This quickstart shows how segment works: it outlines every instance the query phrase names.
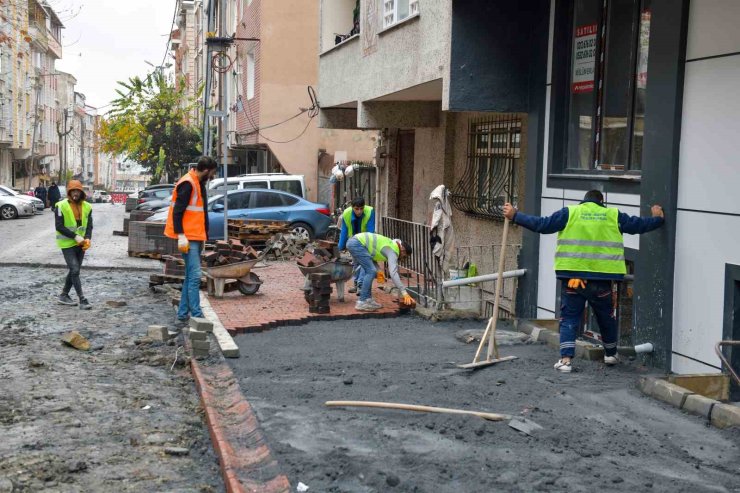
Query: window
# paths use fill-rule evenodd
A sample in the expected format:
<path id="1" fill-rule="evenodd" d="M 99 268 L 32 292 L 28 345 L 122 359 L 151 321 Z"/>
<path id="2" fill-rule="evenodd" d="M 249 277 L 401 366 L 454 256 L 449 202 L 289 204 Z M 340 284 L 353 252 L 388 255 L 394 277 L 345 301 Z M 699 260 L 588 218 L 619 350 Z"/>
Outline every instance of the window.
<path id="1" fill-rule="evenodd" d="M 471 121 L 469 130 L 468 159 L 466 170 L 461 180 L 452 191 L 452 203 L 454 207 L 469 214 L 486 218 L 503 219 L 501 208 L 508 201 L 516 205 L 518 198 L 517 168 L 520 157 L 522 122 L 517 115 L 498 115 L 493 117 Z"/>
<path id="2" fill-rule="evenodd" d="M 302 197 L 303 195 L 302 191 L 301 182 L 297 180 L 283 180 L 279 181 L 272 181 L 272 188 L 278 190 L 286 192 Z"/>
<path id="3" fill-rule="evenodd" d="M 278 207 L 283 206 L 283 202 L 281 198 L 280 194 L 265 192 L 256 192 L 255 208 Z"/>
<path id="4" fill-rule="evenodd" d="M 243 192 L 241 193 L 233 193 L 228 195 L 228 205 L 229 209 L 235 210 L 240 209 L 245 209 L 249 208 L 249 204 L 251 192 Z"/>
<path id="5" fill-rule="evenodd" d="M 577 170 L 639 171 L 641 167 L 644 129 L 644 117 L 651 10 L 651 0 L 574 0 L 573 36 L 569 94 L 570 98 L 569 109 L 566 168 Z"/>
<path id="6" fill-rule="evenodd" d="M 255 55 L 253 50 L 247 53 L 247 99 L 253 99 L 255 94 Z"/>
<path id="7" fill-rule="evenodd" d="M 297 197 L 293 197 L 285 195 L 281 196 L 283 203 L 287 206 L 291 206 L 297 204 L 299 200 Z"/>
<path id="8" fill-rule="evenodd" d="M 419 13 L 418 0 L 384 0 L 383 5 L 383 27 L 386 28 L 403 20 Z"/>
<path id="9" fill-rule="evenodd" d="M 267 182 L 265 181 L 242 181 L 244 182 L 240 182 L 240 188 L 252 188 L 267 189 L 268 187 Z"/>

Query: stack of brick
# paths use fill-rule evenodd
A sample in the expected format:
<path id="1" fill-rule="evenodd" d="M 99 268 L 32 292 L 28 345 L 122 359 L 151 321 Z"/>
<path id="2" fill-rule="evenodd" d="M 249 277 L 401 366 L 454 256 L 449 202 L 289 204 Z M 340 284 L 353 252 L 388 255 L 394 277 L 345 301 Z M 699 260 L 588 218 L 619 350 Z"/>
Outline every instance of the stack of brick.
<path id="1" fill-rule="evenodd" d="M 167 255 L 168 256 L 163 256 L 161 260 L 164 261 L 164 270 L 163 275 L 168 276 L 184 277 L 185 273 L 184 260 L 176 257 Z"/>
<path id="2" fill-rule="evenodd" d="M 270 240 L 275 235 L 279 233 L 289 233 L 289 223 L 284 221 L 258 220 L 236 220 L 230 219 L 228 222 L 228 237 L 230 238 L 249 242 L 250 244 L 257 243 L 263 244 Z"/>
<path id="3" fill-rule="evenodd" d="M 331 261 L 336 258 L 331 251 L 319 247 L 313 249 L 313 252 L 307 251 L 302 256 L 297 262 L 300 266 L 307 267 L 315 267 Z"/>
<path id="4" fill-rule="evenodd" d="M 265 245 L 263 252 L 267 257 L 277 260 L 281 259 L 285 260 L 298 257 L 302 255 L 309 243 L 307 239 L 299 237 L 293 234 L 278 233 L 271 238 Z"/>
<path id="5" fill-rule="evenodd" d="M 210 343 L 208 339 L 208 333 L 213 333 L 213 324 L 205 318 L 190 317 L 190 329 L 188 333 L 192 350 L 192 356 L 195 358 L 204 358 L 209 356 L 210 348 Z"/>
<path id="6" fill-rule="evenodd" d="M 309 274 L 309 279 L 311 286 L 311 291 L 307 291 L 305 295 L 307 301 L 309 305 L 309 313 L 325 314 L 330 313 L 330 298 L 332 291 L 330 274 L 322 273 Z"/>
<path id="7" fill-rule="evenodd" d="M 204 251 L 202 255 L 202 259 L 205 263 L 207 267 L 212 267 L 236 263 L 259 258 L 260 253 L 250 246 L 246 246 L 239 240 L 231 239 L 227 241 L 217 241 L 215 244 L 215 249 Z"/>

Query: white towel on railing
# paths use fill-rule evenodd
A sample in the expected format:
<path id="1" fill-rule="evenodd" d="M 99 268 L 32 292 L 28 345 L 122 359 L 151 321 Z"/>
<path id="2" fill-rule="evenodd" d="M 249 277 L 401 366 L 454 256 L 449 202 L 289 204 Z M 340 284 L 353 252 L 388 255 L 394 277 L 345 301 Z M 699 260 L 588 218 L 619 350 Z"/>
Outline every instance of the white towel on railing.
<path id="1" fill-rule="evenodd" d="M 448 195 L 449 193 L 444 185 L 440 185 L 431 192 L 429 199 L 433 204 L 433 215 L 430 223 L 431 237 L 438 236 L 441 242 L 435 244 L 432 251 L 433 254 L 437 259 L 441 268 L 446 272 L 454 247 L 454 234 L 451 217 L 452 217 L 452 209 L 449 202 Z"/>

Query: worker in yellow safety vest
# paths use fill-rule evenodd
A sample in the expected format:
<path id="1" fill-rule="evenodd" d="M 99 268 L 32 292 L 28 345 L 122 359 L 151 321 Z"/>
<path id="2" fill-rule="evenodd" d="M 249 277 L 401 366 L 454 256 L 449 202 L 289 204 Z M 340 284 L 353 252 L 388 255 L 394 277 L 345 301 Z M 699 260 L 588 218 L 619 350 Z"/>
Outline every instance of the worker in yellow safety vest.
<path id="1" fill-rule="evenodd" d="M 664 222 L 664 213 L 661 205 L 652 205 L 650 218 L 643 218 L 622 213 L 618 209 L 605 206 L 602 193 L 597 190 L 590 190 L 579 204 L 565 207 L 548 217 L 529 216 L 518 211 L 508 202 L 503 207 L 503 215 L 515 223 L 535 232 L 543 234 L 558 233 L 554 266 L 557 278 L 561 280 L 560 357 L 554 368 L 559 371 L 567 373 L 572 371 L 571 362 L 574 356 L 576 335 L 587 301 L 595 314 L 600 330 L 605 353 L 604 364 L 613 365 L 618 363 L 617 351 L 618 329 L 612 303 L 612 283 L 621 281 L 626 273 L 624 253 L 623 234 L 643 234 L 661 227 Z"/>
<path id="2" fill-rule="evenodd" d="M 57 245 L 61 250 L 68 268 L 68 272 L 63 289 L 57 300 L 59 304 L 74 306 L 78 304 L 68 295 L 73 286 L 79 300 L 79 308 L 85 310 L 91 309 L 91 305 L 83 294 L 80 277 L 80 272 L 86 249 L 90 248 L 93 228 L 92 209 L 90 203 L 86 201 L 86 196 L 81 181 L 72 180 L 67 183 L 67 198 L 56 203 L 54 209 L 55 219 L 56 241 Z"/>
<path id="3" fill-rule="evenodd" d="M 375 215 L 373 207 L 366 205 L 364 197 L 355 197 L 352 201 L 350 206 L 343 211 L 341 218 L 341 231 L 338 246 L 340 250 L 344 250 L 349 239 L 357 234 L 366 232 L 375 233 Z M 354 263 L 353 267 L 354 275 L 354 286 L 349 289 L 349 293 L 355 293 L 361 288 L 360 269 L 359 264 Z"/>
<path id="4" fill-rule="evenodd" d="M 411 306 L 414 302 L 402 283 L 398 273 L 398 261 L 412 254 L 412 247 L 400 239 L 391 239 L 375 233 L 361 233 L 352 237 L 346 245 L 353 259 L 360 267 L 360 274 L 362 279 L 359 299 L 355 307 L 357 311 L 375 311 L 383 307 L 371 297 L 372 283 L 376 277 L 377 271 L 376 262 L 385 262 L 389 272 L 390 278 L 400 293 L 404 305 Z"/>

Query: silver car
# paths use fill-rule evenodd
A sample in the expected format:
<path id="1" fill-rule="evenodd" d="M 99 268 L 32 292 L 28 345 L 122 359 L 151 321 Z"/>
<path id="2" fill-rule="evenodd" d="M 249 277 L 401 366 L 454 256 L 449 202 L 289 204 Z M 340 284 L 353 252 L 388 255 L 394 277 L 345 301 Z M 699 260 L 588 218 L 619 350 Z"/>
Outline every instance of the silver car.
<path id="1" fill-rule="evenodd" d="M 14 194 L 7 192 L 4 188 L 0 188 L 0 219 L 14 219 L 23 216 L 30 216 L 34 215 L 34 205 L 29 201 L 25 200 Z"/>
<path id="2" fill-rule="evenodd" d="M 45 205 L 42 200 L 30 195 L 22 194 L 11 188 L 7 186 L 0 185 L 0 190 L 5 192 L 30 203 L 34 206 L 36 213 L 42 213 L 45 207 Z"/>

